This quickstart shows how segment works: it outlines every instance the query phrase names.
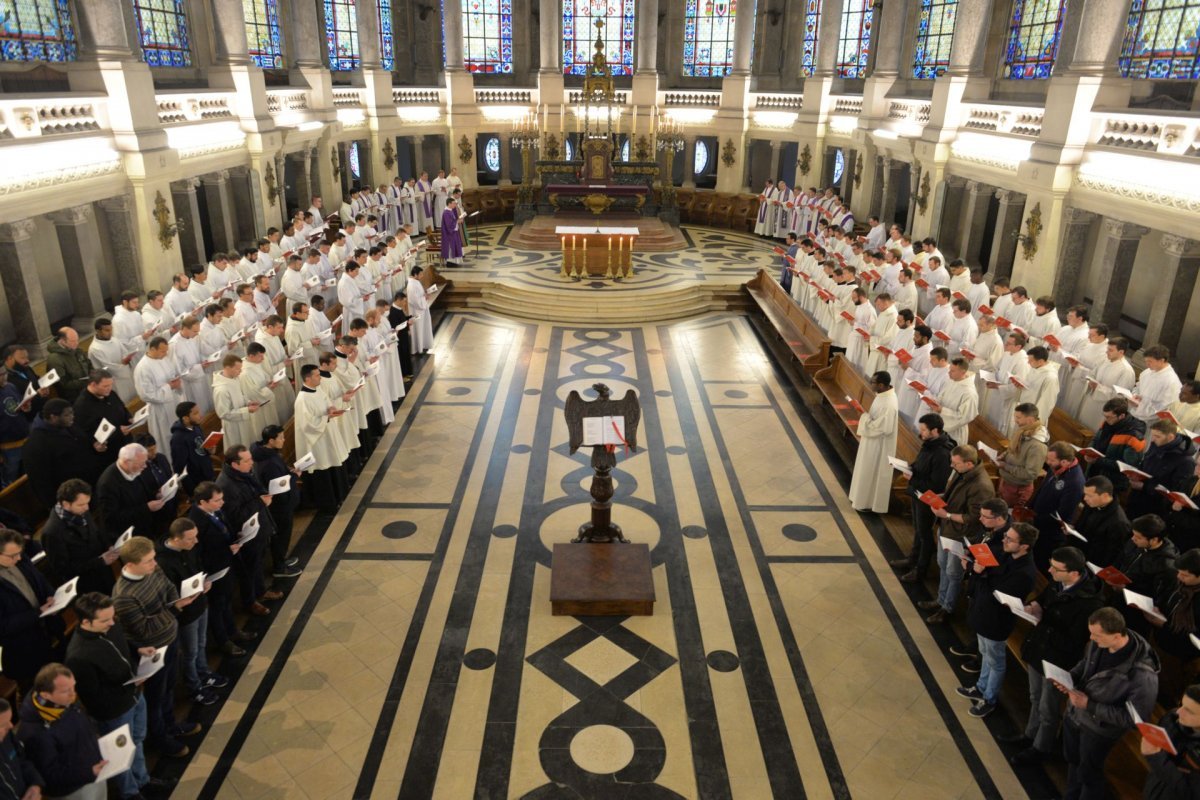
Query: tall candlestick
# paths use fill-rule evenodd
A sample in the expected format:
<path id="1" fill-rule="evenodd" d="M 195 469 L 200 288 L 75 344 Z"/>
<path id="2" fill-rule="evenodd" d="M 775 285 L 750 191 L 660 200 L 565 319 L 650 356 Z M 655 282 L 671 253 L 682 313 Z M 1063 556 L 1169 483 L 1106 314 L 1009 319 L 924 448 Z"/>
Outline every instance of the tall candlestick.
<path id="1" fill-rule="evenodd" d="M 637 126 L 638 108 L 635 104 L 632 109 L 631 128 L 631 142 L 636 138 Z"/>
<path id="2" fill-rule="evenodd" d="M 560 103 L 559 115 L 560 117 L 560 136 L 564 133 L 565 129 L 565 109 L 564 105 Z"/>

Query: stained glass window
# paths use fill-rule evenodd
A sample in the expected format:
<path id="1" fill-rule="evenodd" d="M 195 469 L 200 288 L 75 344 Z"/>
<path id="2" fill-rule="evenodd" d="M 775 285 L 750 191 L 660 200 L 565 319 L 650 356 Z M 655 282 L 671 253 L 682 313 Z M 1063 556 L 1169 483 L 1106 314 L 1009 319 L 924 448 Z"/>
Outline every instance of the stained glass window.
<path id="1" fill-rule="evenodd" d="M 805 0 L 804 25 L 802 44 L 802 52 L 801 75 L 806 78 L 813 74 L 816 64 L 816 53 L 818 41 L 821 0 Z"/>
<path id="2" fill-rule="evenodd" d="M 395 62 L 394 52 L 392 0 L 377 0 L 379 19 L 380 56 L 382 68 L 387 71 L 393 71 Z"/>
<path id="3" fill-rule="evenodd" d="M 359 68 L 360 56 L 358 41 L 356 9 L 354 0 L 323 0 L 325 24 L 325 33 L 330 69 L 336 71 L 351 71 Z"/>
<path id="4" fill-rule="evenodd" d="M 283 60 L 278 7 L 278 0 L 243 0 L 244 14 L 249 55 L 252 61 L 259 66 L 266 69 L 280 68 L 284 66 Z"/>
<path id="5" fill-rule="evenodd" d="M 919 79 L 933 79 L 945 73 L 949 67 L 951 48 L 958 0 L 921 0 L 921 8 L 918 22 L 917 39 L 914 55 L 913 77 Z"/>
<path id="6" fill-rule="evenodd" d="M 183 0 L 134 0 L 133 4 L 144 60 L 149 65 L 155 67 L 191 67 L 191 58 L 186 17 Z"/>
<path id="7" fill-rule="evenodd" d="M 630 152 L 631 146 L 630 139 L 627 138 L 622 146 L 620 160 L 624 162 L 630 162 Z"/>
<path id="8" fill-rule="evenodd" d="M 840 184 L 845 168 L 845 161 L 843 152 L 840 148 L 835 150 L 833 174 L 831 183 L 834 185 Z"/>
<path id="9" fill-rule="evenodd" d="M 1133 0 L 1118 63 L 1122 76 L 1149 79 L 1200 79 L 1200 55 L 1198 51 L 1198 36 L 1200 32 L 1200 0 Z"/>
<path id="10" fill-rule="evenodd" d="M 871 42 L 873 9 L 872 4 L 873 0 L 847 0 L 842 16 L 839 38 L 837 61 L 835 67 L 837 76 L 845 78 L 865 78 Z"/>
<path id="11" fill-rule="evenodd" d="M 563 0 L 563 66 L 565 74 L 585 75 L 590 62 L 596 37 L 595 19 L 604 19 L 603 34 L 607 63 L 612 75 L 630 75 L 633 71 L 633 57 L 635 22 L 635 0 Z"/>
<path id="12" fill-rule="evenodd" d="M 512 0 L 464 0 L 462 27 L 464 51 L 464 67 L 472 73 L 499 73 L 510 74 L 513 70 L 513 43 Z"/>
<path id="13" fill-rule="evenodd" d="M 498 173 L 501 167 L 500 154 L 500 140 L 496 137 L 490 137 L 485 144 L 484 157 L 485 165 L 490 172 Z"/>
<path id="14" fill-rule="evenodd" d="M 737 0 L 687 0 L 685 8 L 684 33 L 683 75 L 699 77 L 723 77 L 732 70 L 734 50 L 734 34 Z"/>
<path id="15" fill-rule="evenodd" d="M 565 161 L 574 161 L 574 148 L 572 142 L 569 138 L 564 139 Z"/>
<path id="16" fill-rule="evenodd" d="M 1045 79 L 1050 77 L 1059 45 L 1067 0 L 1014 0 L 1013 15 L 1006 51 L 1004 76 L 1011 79 Z"/>
<path id="17" fill-rule="evenodd" d="M 709 159 L 709 149 L 707 144 L 701 139 L 697 139 L 695 143 L 695 152 L 693 166 L 693 174 L 698 176 L 703 174 L 708 165 Z"/>
<path id="18" fill-rule="evenodd" d="M 77 53 L 75 35 L 67 0 L 0 0 L 0 61 L 52 61 L 59 62 L 75 60 Z"/>
<path id="19" fill-rule="evenodd" d="M 356 180 L 361 179 L 361 166 L 359 148 L 358 142 L 351 142 L 348 147 L 347 156 L 348 164 L 351 176 Z"/>

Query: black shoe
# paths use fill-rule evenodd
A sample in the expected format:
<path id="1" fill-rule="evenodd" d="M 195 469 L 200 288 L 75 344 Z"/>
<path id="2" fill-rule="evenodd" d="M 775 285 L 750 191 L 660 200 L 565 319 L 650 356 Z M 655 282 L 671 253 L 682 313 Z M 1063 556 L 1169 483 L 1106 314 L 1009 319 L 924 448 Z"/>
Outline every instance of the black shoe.
<path id="1" fill-rule="evenodd" d="M 983 701 L 983 696 L 980 690 L 974 686 L 960 686 L 955 689 L 957 695 L 975 701 Z"/>
<path id="2" fill-rule="evenodd" d="M 255 633 L 242 630 L 235 633 L 231 638 L 233 642 L 244 643 L 256 640 L 257 636 Z"/>
<path id="3" fill-rule="evenodd" d="M 302 570 L 295 566 L 287 566 L 286 561 L 285 564 L 273 572 L 273 578 L 293 578 L 302 574 Z"/>
<path id="4" fill-rule="evenodd" d="M 193 703 L 198 705 L 209 706 L 214 704 L 218 701 L 219 697 L 214 691 L 202 688 L 191 696 Z"/>
<path id="5" fill-rule="evenodd" d="M 299 559 L 296 557 L 292 557 L 285 559 L 284 564 L 285 567 L 296 567 L 299 563 Z"/>
<path id="6" fill-rule="evenodd" d="M 921 579 L 918 574 L 917 570 L 913 569 L 905 573 L 899 577 L 899 581 L 907 583 L 915 583 L 920 581 Z"/>
<path id="7" fill-rule="evenodd" d="M 227 677 L 216 673 L 211 673 L 204 683 L 204 687 L 211 689 L 221 689 L 227 687 L 230 682 Z"/>
<path id="8" fill-rule="evenodd" d="M 915 562 L 913 558 L 904 557 L 906 558 L 894 559 L 888 561 L 890 566 L 896 569 L 910 569 L 915 566 Z"/>
<path id="9" fill-rule="evenodd" d="M 1042 763 L 1049 755 L 1032 747 L 1028 747 L 1010 758 L 1010 763 L 1014 766 L 1030 766 Z"/>
<path id="10" fill-rule="evenodd" d="M 963 645 L 954 645 L 949 648 L 949 652 L 956 657 L 965 658 L 977 658 L 978 654 L 975 650 Z"/>
<path id="11" fill-rule="evenodd" d="M 145 793 L 145 796 L 152 798 L 162 797 L 164 798 L 169 796 L 176 786 L 177 781 L 173 779 L 152 778 L 146 784 L 141 787 L 141 792 Z"/>
<path id="12" fill-rule="evenodd" d="M 963 671 L 972 674 L 978 674 L 981 670 L 981 661 L 977 658 L 968 658 L 960 667 Z"/>
<path id="13" fill-rule="evenodd" d="M 924 611 L 931 611 L 940 607 L 939 601 L 935 600 L 925 600 L 917 602 L 917 608 Z"/>
<path id="14" fill-rule="evenodd" d="M 928 624 L 938 624 L 946 622 L 948 617 L 947 612 L 943 609 L 939 609 L 925 619 Z"/>
<path id="15" fill-rule="evenodd" d="M 221 651 L 226 655 L 233 657 L 241 657 L 246 655 L 247 651 L 236 644 L 232 640 L 227 642 L 221 647 Z"/>
<path id="16" fill-rule="evenodd" d="M 185 721 L 181 723 L 176 724 L 172 733 L 173 736 L 185 737 L 199 734 L 202 730 L 202 726 L 196 722 Z"/>
<path id="17" fill-rule="evenodd" d="M 994 736 L 997 741 L 1004 744 L 1019 745 L 1023 749 L 1032 748 L 1033 741 L 1021 733 L 1019 734 L 1007 734 Z"/>
<path id="18" fill-rule="evenodd" d="M 974 703 L 967 713 L 974 718 L 984 718 L 993 712 L 997 708 L 997 703 L 989 703 L 980 699 Z"/>

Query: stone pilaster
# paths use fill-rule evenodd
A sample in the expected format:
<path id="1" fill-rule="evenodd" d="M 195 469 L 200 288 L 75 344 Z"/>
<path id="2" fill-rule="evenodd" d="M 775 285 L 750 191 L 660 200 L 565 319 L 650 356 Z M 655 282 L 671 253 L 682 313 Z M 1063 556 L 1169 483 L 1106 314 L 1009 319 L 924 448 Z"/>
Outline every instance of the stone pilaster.
<path id="1" fill-rule="evenodd" d="M 979 266 L 981 262 L 981 245 L 986 226 L 989 202 L 993 192 L 992 186 L 975 181 L 968 181 L 964 194 L 965 203 L 960 222 L 960 239 L 959 256 L 969 266 Z"/>
<path id="2" fill-rule="evenodd" d="M 46 215 L 55 225 L 73 309 L 71 325 L 84 335 L 91 331 L 94 319 L 104 311 L 104 301 L 99 272 L 94 266 L 100 258 L 101 250 L 98 229 L 92 224 L 93 210 L 91 204 L 81 204 Z"/>
<path id="3" fill-rule="evenodd" d="M 181 181 L 176 181 L 171 184 L 171 188 L 177 220 L 182 229 L 179 235 L 180 248 L 185 268 L 189 270 L 194 266 L 205 261 L 205 250 L 200 222 L 197 191 L 201 181 L 197 178 L 188 178 Z"/>
<path id="4" fill-rule="evenodd" d="M 1179 348 L 1179 344 L 1200 269 L 1200 242 L 1171 234 L 1165 234 L 1159 241 L 1164 253 L 1156 279 L 1164 289 L 1155 292 L 1145 338 L 1145 345 L 1161 344 L 1167 346 L 1174 354 Z"/>
<path id="5" fill-rule="evenodd" d="M 31 218 L 0 225 L 0 277 L 17 341 L 28 348 L 31 360 L 45 357 L 51 336 L 51 329 L 41 285 L 32 238 L 37 225 Z"/>
<path id="6" fill-rule="evenodd" d="M 1082 272 L 1084 255 L 1092 224 L 1098 216 L 1092 212 L 1072 207 L 1067 207 L 1063 209 L 1061 245 L 1057 257 L 1057 267 L 1055 271 L 1052 292 L 1053 297 L 1065 304 L 1076 300 L 1078 279 Z"/>
<path id="7" fill-rule="evenodd" d="M 139 258 L 138 237 L 132 214 L 134 204 L 130 196 L 123 194 L 101 200 L 98 205 L 103 213 L 105 230 L 108 234 L 116 269 L 118 284 L 115 296 L 126 290 L 139 290 L 142 285 L 142 271 Z"/>
<path id="8" fill-rule="evenodd" d="M 1011 190 L 1000 189 L 994 193 L 999 202 L 998 210 L 988 263 L 993 279 L 1011 276 L 1025 203 L 1025 195 Z"/>
<path id="9" fill-rule="evenodd" d="M 1102 224 L 1102 239 L 1098 242 L 1093 255 L 1092 271 L 1098 277 L 1092 319 L 1105 323 L 1115 329 L 1120 320 L 1121 312 L 1141 239 L 1149 232 L 1149 228 L 1107 217 Z"/>
<path id="10" fill-rule="evenodd" d="M 239 242 L 235 225 L 233 206 L 229 188 L 229 170 L 222 170 L 200 176 L 205 196 L 211 236 L 214 246 L 219 250 L 227 251 L 242 246 L 244 242 Z"/>

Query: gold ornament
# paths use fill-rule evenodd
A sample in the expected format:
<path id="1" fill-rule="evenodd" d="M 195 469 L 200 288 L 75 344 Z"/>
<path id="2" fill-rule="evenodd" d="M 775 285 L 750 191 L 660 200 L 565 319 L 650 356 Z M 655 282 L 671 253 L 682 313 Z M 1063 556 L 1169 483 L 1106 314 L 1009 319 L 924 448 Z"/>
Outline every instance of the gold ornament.
<path id="1" fill-rule="evenodd" d="M 732 167 L 736 162 L 736 148 L 731 138 L 728 138 L 723 148 L 721 158 L 726 167 Z"/>
<path id="2" fill-rule="evenodd" d="M 264 170 L 264 179 L 267 189 L 267 197 L 271 206 L 275 207 L 279 192 L 275 172 L 272 163 L 267 161 Z"/>
<path id="3" fill-rule="evenodd" d="M 861 177 L 863 166 L 863 157 L 861 153 L 858 153 L 856 161 L 853 176 L 853 183 L 856 188 L 861 184 Z"/>
<path id="4" fill-rule="evenodd" d="M 800 157 L 797 162 L 800 171 L 803 176 L 807 176 L 811 169 L 812 153 L 809 145 L 805 144 L 801 152 Z"/>
<path id="5" fill-rule="evenodd" d="M 163 250 L 171 249 L 173 239 L 181 229 L 180 223 L 171 224 L 171 210 L 162 194 L 158 191 L 155 198 L 153 216 L 158 225 L 158 239 Z"/>
<path id="6" fill-rule="evenodd" d="M 1026 261 L 1032 261 L 1038 250 L 1038 237 L 1042 229 L 1042 214 L 1040 208 L 1040 203 L 1036 203 L 1025 221 L 1025 225 L 1027 233 L 1018 237 L 1023 249 L 1023 256 Z"/>
<path id="7" fill-rule="evenodd" d="M 460 162 L 465 164 L 470 162 L 473 156 L 473 149 L 471 143 L 464 133 L 458 143 Z"/>
<path id="8" fill-rule="evenodd" d="M 381 149 L 384 157 L 384 167 L 390 170 L 395 163 L 395 150 L 390 136 L 384 140 L 384 143 Z"/>

